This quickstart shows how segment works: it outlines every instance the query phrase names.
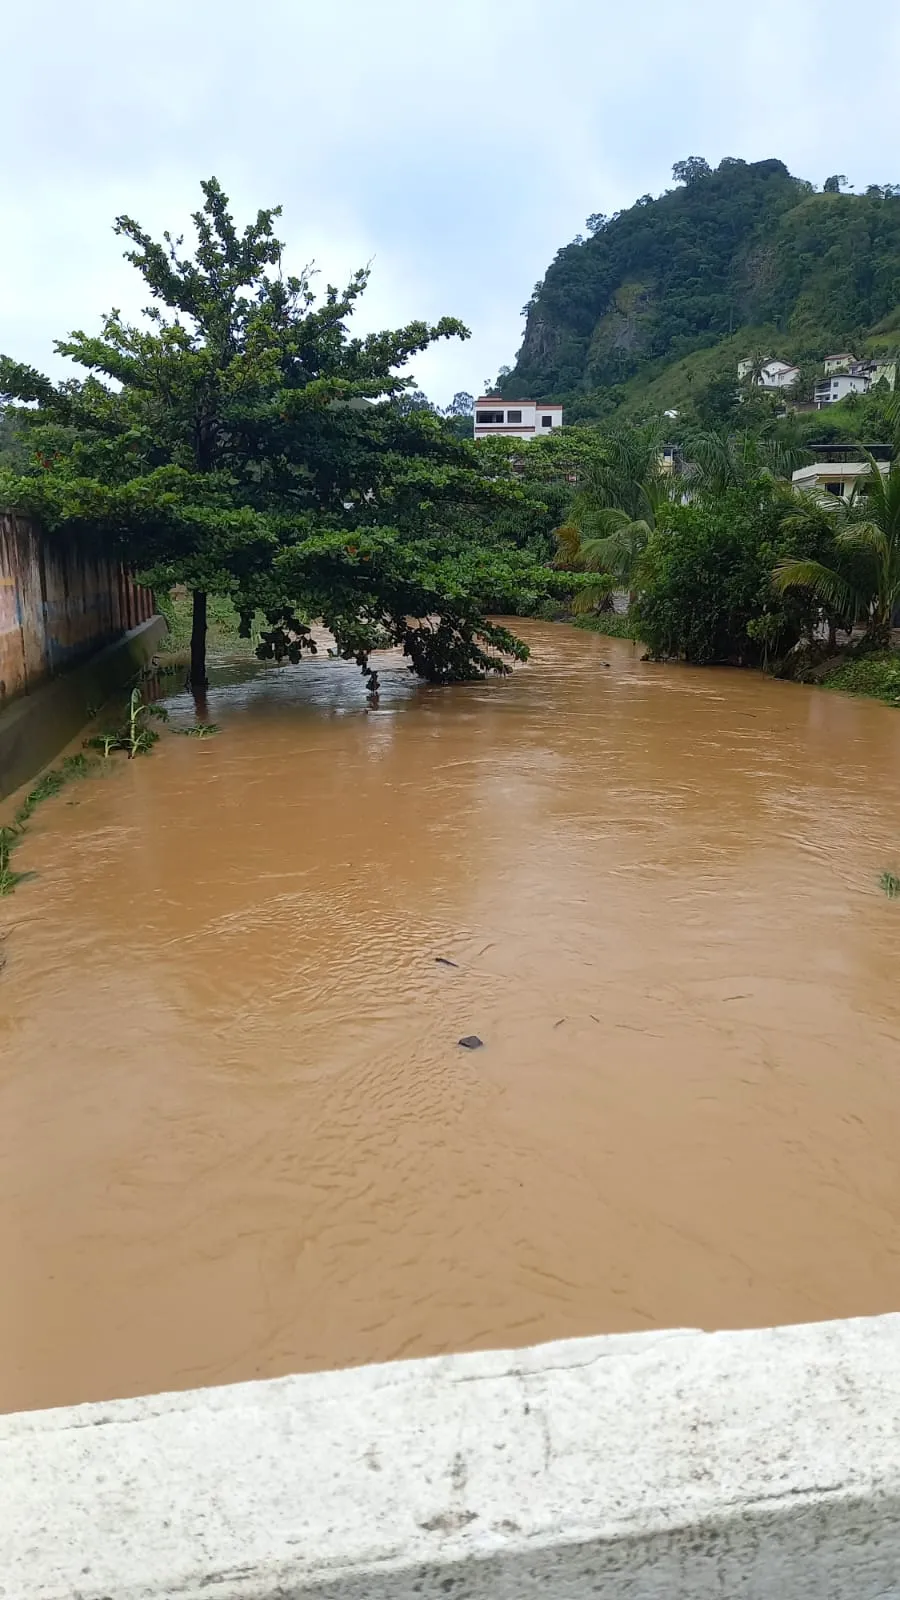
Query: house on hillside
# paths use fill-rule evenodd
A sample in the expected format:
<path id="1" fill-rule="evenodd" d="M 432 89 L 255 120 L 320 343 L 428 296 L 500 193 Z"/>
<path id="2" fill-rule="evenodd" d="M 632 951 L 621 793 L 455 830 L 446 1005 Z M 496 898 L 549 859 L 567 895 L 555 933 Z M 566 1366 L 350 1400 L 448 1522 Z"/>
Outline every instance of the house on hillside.
<path id="1" fill-rule="evenodd" d="M 823 365 L 825 374 L 839 373 L 846 370 L 856 362 L 856 358 L 850 351 L 831 355 L 825 357 Z"/>
<path id="2" fill-rule="evenodd" d="M 769 358 L 754 383 L 765 389 L 779 389 L 789 387 L 795 383 L 800 375 L 800 369 L 791 363 L 775 358 Z M 751 373 L 754 363 L 749 357 L 739 361 L 737 370 L 739 379 L 744 381 Z"/>
<path id="3" fill-rule="evenodd" d="M 832 495 L 848 501 L 858 478 L 870 471 L 869 462 L 858 460 L 858 451 L 853 447 L 842 447 L 833 443 L 808 446 L 817 459 L 813 464 L 799 468 L 792 473 L 792 484 L 795 489 L 815 491 L 822 495 Z M 890 468 L 890 446 L 874 444 L 868 447 L 882 473 L 887 474 Z"/>
<path id="4" fill-rule="evenodd" d="M 824 363 L 826 376 L 815 385 L 814 402 L 817 408 L 845 399 L 849 394 L 865 394 L 876 384 L 884 380 L 889 390 L 895 390 L 898 363 L 895 358 L 875 358 L 859 361 L 848 355 L 827 357 Z M 838 362 L 844 363 L 840 368 L 836 366 Z"/>
<path id="5" fill-rule="evenodd" d="M 864 370 L 864 364 L 855 363 L 853 369 L 841 372 L 833 372 L 815 384 L 814 393 L 814 403 L 817 409 L 845 399 L 852 394 L 865 394 L 871 385 L 868 372 Z"/>
<path id="6" fill-rule="evenodd" d="M 563 424 L 563 409 L 561 405 L 544 405 L 531 400 L 505 401 L 495 397 L 481 397 L 475 402 L 474 417 L 474 439 L 496 436 L 516 437 L 528 440 L 548 435 Z"/>

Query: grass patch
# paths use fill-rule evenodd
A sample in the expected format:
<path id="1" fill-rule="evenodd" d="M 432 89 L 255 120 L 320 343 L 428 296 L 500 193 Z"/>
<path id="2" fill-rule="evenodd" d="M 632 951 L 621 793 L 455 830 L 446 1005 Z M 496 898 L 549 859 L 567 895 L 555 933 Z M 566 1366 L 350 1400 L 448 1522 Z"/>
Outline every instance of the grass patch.
<path id="1" fill-rule="evenodd" d="M 574 617 L 572 621 L 574 626 L 604 636 L 635 640 L 639 640 L 639 635 L 628 614 L 622 614 L 611 612 L 601 612 L 594 614 Z"/>
<path id="2" fill-rule="evenodd" d="M 892 651 L 876 654 L 862 655 L 843 663 L 823 680 L 826 687 L 858 695 L 877 699 L 889 704 L 900 705 L 900 655 Z"/>
<path id="3" fill-rule="evenodd" d="M 253 655 L 259 639 L 258 619 L 254 619 L 253 638 L 242 638 L 239 632 L 240 616 L 228 597 L 209 595 L 207 605 L 207 647 L 210 652 Z M 157 607 L 167 620 L 170 634 L 162 647 L 164 653 L 178 653 L 189 650 L 192 626 L 192 597 L 189 591 L 176 589 L 169 594 L 157 594 Z"/>

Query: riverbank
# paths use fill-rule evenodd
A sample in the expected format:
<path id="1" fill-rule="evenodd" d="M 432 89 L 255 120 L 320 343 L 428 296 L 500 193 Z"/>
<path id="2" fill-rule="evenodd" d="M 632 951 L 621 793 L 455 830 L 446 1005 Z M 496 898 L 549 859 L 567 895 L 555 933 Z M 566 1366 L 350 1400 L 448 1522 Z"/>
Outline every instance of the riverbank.
<path id="1" fill-rule="evenodd" d="M 845 651 L 835 656 L 831 662 L 822 662 L 816 672 L 804 677 L 797 677 L 796 681 L 809 683 L 846 694 L 877 700 L 892 706 L 900 706 L 900 650 L 894 649 L 884 652 L 850 656 Z M 625 639 L 640 642 L 640 633 L 627 614 L 609 612 L 564 619 L 579 629 L 602 636 Z"/>
<path id="2" fill-rule="evenodd" d="M 822 681 L 824 687 L 867 698 L 876 699 L 893 706 L 900 704 L 900 651 L 890 651 L 845 660 L 826 675 Z"/>
<path id="3" fill-rule="evenodd" d="M 591 615 L 570 617 L 566 619 L 574 626 L 584 631 L 607 637 L 620 638 L 639 642 L 639 635 L 636 627 L 627 614 L 614 612 L 605 612 Z"/>

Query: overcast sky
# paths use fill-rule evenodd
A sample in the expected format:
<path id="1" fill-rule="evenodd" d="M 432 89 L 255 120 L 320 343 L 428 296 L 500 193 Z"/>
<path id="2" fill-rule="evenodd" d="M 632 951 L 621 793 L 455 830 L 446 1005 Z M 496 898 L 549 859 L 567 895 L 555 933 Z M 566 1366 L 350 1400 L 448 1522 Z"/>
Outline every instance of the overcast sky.
<path id="1" fill-rule="evenodd" d="M 60 374 L 51 343 L 74 327 L 92 328 L 111 305 L 136 315 L 143 301 L 110 223 L 124 209 L 153 231 L 182 228 L 199 200 L 199 179 L 214 173 L 231 196 L 240 222 L 261 205 L 282 202 L 288 266 L 315 261 L 324 281 L 343 281 L 356 266 L 372 261 L 372 280 L 358 320 L 363 331 L 420 317 L 460 316 L 473 331 L 468 344 L 441 345 L 414 365 L 419 384 L 442 404 L 458 389 L 475 390 L 515 355 L 521 336 L 521 308 L 557 248 L 583 229 L 589 212 L 612 212 L 669 185 L 672 162 L 687 155 L 783 158 L 795 173 L 819 183 L 838 170 L 857 186 L 900 179 L 900 5 L 884 0 L 850 11 L 844 0 L 686 0 L 648 0 L 629 6 L 598 0 L 265 0 L 240 6 L 226 0 L 32 0 L 5 10 L 2 33 L 6 157 L 0 173 L 0 350 Z"/>

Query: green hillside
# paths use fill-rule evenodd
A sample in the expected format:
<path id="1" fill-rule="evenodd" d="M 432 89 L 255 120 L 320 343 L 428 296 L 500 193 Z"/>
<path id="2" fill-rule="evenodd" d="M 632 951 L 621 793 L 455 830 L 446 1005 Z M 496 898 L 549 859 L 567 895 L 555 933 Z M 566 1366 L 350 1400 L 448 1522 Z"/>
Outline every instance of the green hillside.
<path id="1" fill-rule="evenodd" d="M 701 385 L 733 372 L 738 358 L 759 346 L 799 363 L 814 363 L 832 351 L 848 348 L 861 355 L 900 347 L 900 186 L 872 186 L 864 196 L 817 191 L 776 160 L 748 163 L 728 158 L 714 170 L 698 157 L 676 165 L 677 186 L 656 199 L 647 196 L 612 218 L 590 217 L 591 234 L 561 248 L 529 302 L 523 342 L 515 366 L 499 386 L 506 397 L 524 393 L 567 402 L 575 418 L 620 405 L 682 405 Z"/>

